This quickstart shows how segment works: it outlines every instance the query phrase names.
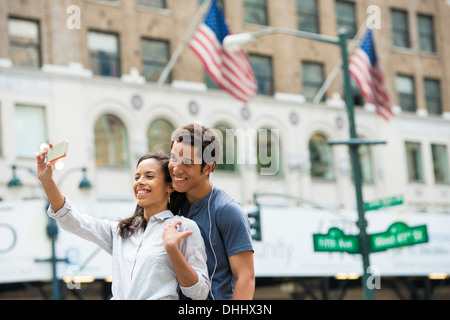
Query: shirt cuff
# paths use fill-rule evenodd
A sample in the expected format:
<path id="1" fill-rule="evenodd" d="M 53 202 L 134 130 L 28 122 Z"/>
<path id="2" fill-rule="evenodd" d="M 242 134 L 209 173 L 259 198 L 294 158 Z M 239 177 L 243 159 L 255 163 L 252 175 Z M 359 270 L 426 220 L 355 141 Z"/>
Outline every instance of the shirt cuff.
<path id="1" fill-rule="evenodd" d="M 56 212 L 53 209 L 50 204 L 47 212 L 47 213 L 50 218 L 57 219 L 62 217 L 69 213 L 72 209 L 72 206 L 69 200 L 64 196 L 65 200 L 65 202 L 62 208 Z"/>
<path id="2" fill-rule="evenodd" d="M 206 299 L 208 295 L 209 289 L 208 283 L 201 273 L 197 272 L 198 279 L 197 283 L 192 286 L 188 287 L 186 287 L 180 286 L 181 289 L 184 295 L 189 298 L 193 300 L 204 300 Z"/>

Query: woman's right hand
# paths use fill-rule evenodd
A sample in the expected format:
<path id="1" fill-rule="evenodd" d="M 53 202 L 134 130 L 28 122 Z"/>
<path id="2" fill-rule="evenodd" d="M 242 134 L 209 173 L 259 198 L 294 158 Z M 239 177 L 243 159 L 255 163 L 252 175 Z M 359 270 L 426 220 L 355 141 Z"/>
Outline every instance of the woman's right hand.
<path id="1" fill-rule="evenodd" d="M 48 151 L 48 147 L 44 147 L 41 152 L 40 152 L 36 154 L 37 164 L 37 175 L 39 180 L 43 183 L 49 182 L 53 180 L 53 164 L 49 162 L 45 163 L 44 161 Z"/>

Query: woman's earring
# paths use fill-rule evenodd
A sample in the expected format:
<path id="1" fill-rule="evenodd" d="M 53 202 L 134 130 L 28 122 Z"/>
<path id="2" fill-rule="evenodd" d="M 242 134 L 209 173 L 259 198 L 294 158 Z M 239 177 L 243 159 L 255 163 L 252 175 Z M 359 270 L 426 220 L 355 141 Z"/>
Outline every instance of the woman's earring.
<path id="1" fill-rule="evenodd" d="M 170 199 L 170 195 L 171 195 L 169 192 L 168 197 L 168 201 L 169 205 L 171 201 Z"/>

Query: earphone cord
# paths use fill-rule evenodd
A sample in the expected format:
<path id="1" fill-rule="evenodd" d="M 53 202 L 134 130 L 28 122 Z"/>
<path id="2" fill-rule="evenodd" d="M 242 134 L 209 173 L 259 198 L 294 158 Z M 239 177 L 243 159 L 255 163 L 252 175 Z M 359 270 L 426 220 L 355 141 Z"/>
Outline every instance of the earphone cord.
<path id="1" fill-rule="evenodd" d="M 210 246 L 214 256 L 215 264 L 211 277 L 211 283 L 210 292 L 213 299 L 214 301 L 215 299 L 215 298 L 212 292 L 212 284 L 214 275 L 216 270 L 217 264 L 217 258 L 213 247 L 211 238 L 212 228 L 212 223 L 210 209 L 210 203 L 211 197 L 214 189 L 214 185 L 213 187 L 208 200 L 208 213 L 210 225 L 209 236 L 209 240 Z"/>

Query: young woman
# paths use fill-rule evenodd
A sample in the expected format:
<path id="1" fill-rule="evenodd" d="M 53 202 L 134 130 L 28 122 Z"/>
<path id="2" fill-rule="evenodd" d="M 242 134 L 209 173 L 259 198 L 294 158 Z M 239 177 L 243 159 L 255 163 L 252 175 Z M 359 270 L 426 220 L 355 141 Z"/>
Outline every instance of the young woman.
<path id="1" fill-rule="evenodd" d="M 169 158 L 162 154 L 149 154 L 138 160 L 133 188 L 138 203 L 133 217 L 116 222 L 107 221 L 80 214 L 60 191 L 52 177 L 53 167 L 51 163 L 44 163 L 47 149 L 36 155 L 38 178 L 43 186 L 51 206 L 48 211 L 49 216 L 57 220 L 62 228 L 96 244 L 112 255 L 112 289 L 113 299 L 179 299 L 178 290 L 191 299 L 206 299 L 210 288 L 204 243 L 198 227 L 194 221 L 172 214 L 178 212 L 184 195 L 173 191 L 168 167 Z"/>

